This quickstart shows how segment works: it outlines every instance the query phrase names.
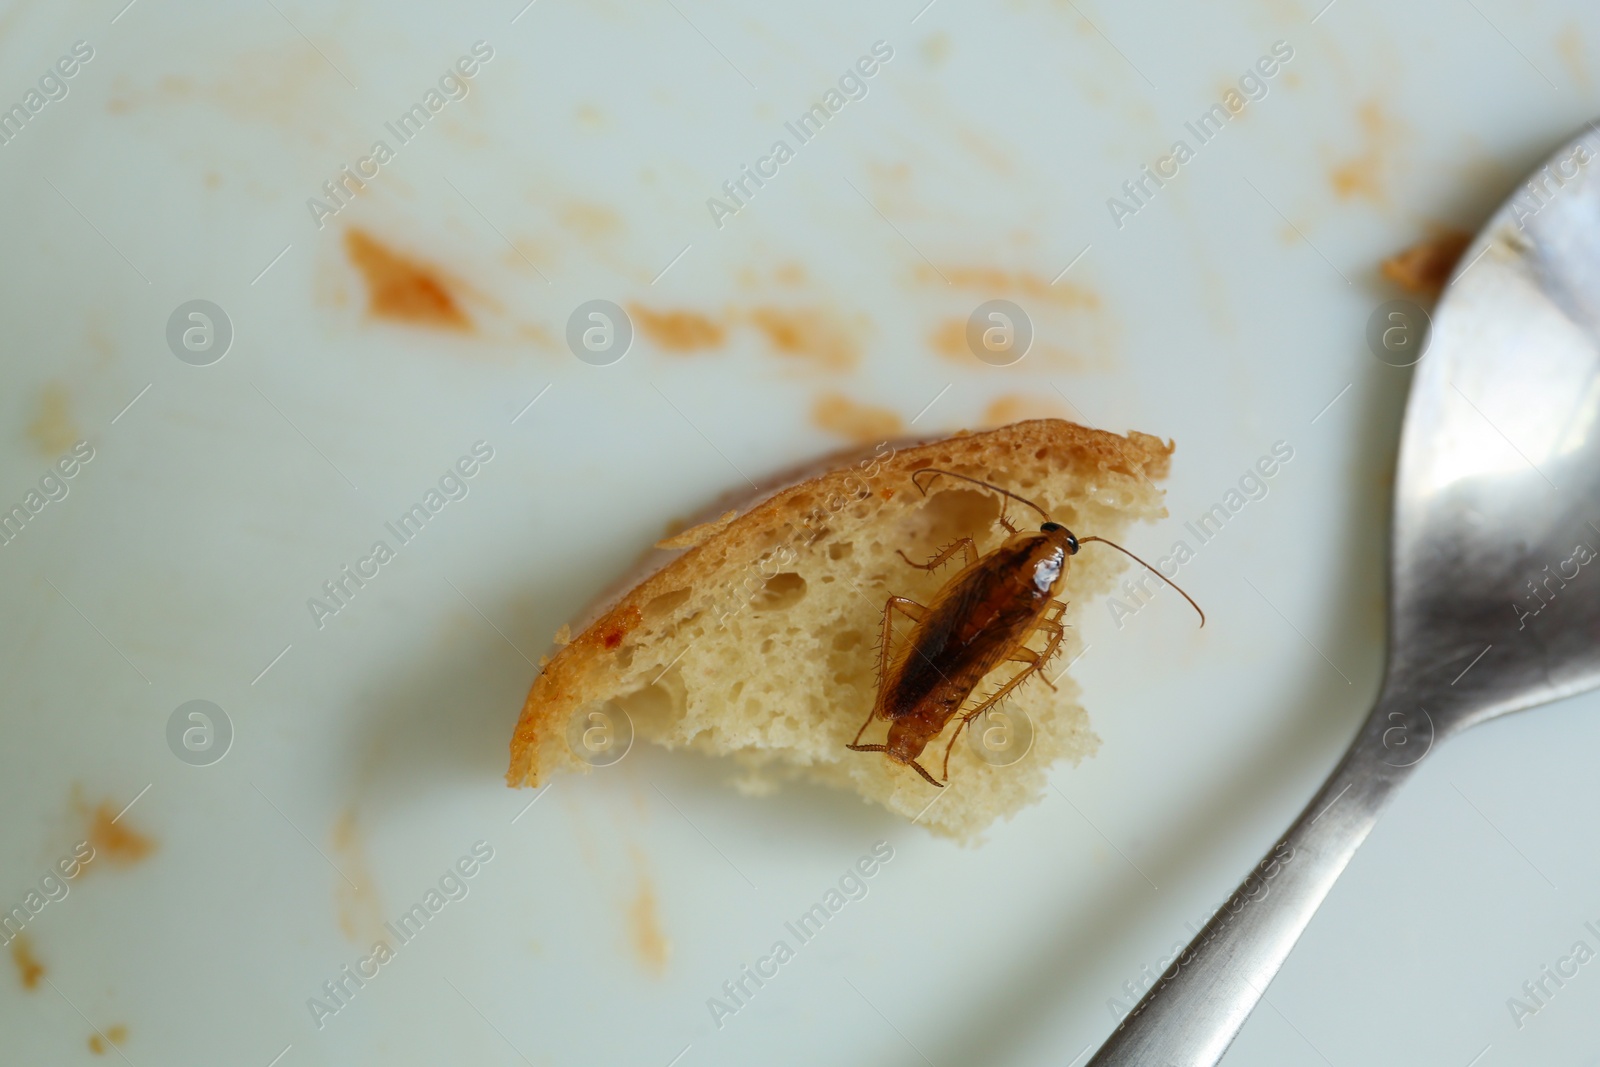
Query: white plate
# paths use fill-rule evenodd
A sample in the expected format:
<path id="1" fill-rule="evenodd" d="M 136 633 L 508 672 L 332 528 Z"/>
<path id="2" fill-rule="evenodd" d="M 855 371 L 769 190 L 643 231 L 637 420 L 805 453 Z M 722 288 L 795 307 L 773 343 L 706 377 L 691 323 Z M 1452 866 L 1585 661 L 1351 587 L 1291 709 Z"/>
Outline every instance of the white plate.
<path id="1" fill-rule="evenodd" d="M 0 20 L 0 106 L 16 102 L 80 39 L 94 52 L 0 151 L 5 330 L 0 505 L 17 504 L 80 439 L 95 455 L 0 553 L 1 899 L 11 907 L 84 835 L 82 805 L 107 804 L 157 848 L 124 869 L 103 853 L 25 928 L 49 983 L 0 978 L 6 1063 L 93 1061 L 90 1029 L 124 1025 L 127 1063 L 744 1063 L 1065 1064 L 1104 1038 L 1125 989 L 1200 923 L 1307 799 L 1366 710 L 1381 671 L 1382 566 L 1391 463 L 1407 377 L 1366 352 L 1366 316 L 1392 295 L 1374 264 L 1439 224 L 1474 228 L 1532 163 L 1593 114 L 1600 17 L 1582 5 L 1312 3 L 900 5 L 484 4 L 456 13 L 393 5 L 13 3 Z M 1102 750 L 977 849 L 960 849 L 842 795 L 802 787 L 759 801 L 731 790 L 726 767 L 640 748 L 606 771 L 558 779 L 536 806 L 501 785 L 509 730 L 549 635 L 671 521 L 730 488 L 841 444 L 812 419 L 826 393 L 885 408 L 929 431 L 981 424 L 996 398 L 1177 438 L 1167 521 L 1131 544 L 1159 554 L 1281 440 L 1295 456 L 1182 572 L 1212 622 L 1202 633 L 1170 594 L 1119 628 L 1097 607 L 1076 669 Z M 1487 726 L 1434 755 L 1353 863 L 1229 1056 L 1228 1064 L 1585 1063 L 1600 983 L 1587 966 L 1520 1020 L 1507 1003 L 1600 924 L 1600 867 L 1589 841 L 1596 697 Z M 444 269 L 460 284 L 471 334 L 373 321 L 343 245 L 352 225 Z M 696 311 L 733 322 L 720 349 L 674 355 L 640 335 L 620 364 L 591 367 L 565 349 L 567 316 L 590 299 Z M 494 458 L 320 630 L 306 604 L 481 440 Z M 481 840 L 494 857 L 337 1011 L 315 1020 L 307 1002 Z M 894 853 L 853 901 L 727 1019 L 706 1006 L 880 840 Z M 1009 370 L 937 353 L 930 337 L 997 295 L 1030 309 L 1036 350 Z M 761 307 L 798 309 L 843 333 L 846 368 L 773 353 L 752 316 Z M 191 699 L 224 708 L 235 737 L 220 763 L 186 766 L 168 746 L 168 719 Z M 193 298 L 222 307 L 235 336 L 221 361 L 194 367 L 168 349 L 168 317 Z M 1208 144 L 1186 130 L 1280 40 L 1294 55 Z M 493 56 L 406 144 L 385 131 L 480 40 Z M 786 129 L 881 40 L 893 53 L 807 144 Z M 355 200 L 317 228 L 306 200 L 383 138 L 394 152 Z M 706 201 L 783 137 L 795 153 L 718 228 Z M 1182 137 L 1195 154 L 1118 227 L 1106 202 Z M 1001 285 L 986 270 L 1051 282 L 1054 288 Z"/>

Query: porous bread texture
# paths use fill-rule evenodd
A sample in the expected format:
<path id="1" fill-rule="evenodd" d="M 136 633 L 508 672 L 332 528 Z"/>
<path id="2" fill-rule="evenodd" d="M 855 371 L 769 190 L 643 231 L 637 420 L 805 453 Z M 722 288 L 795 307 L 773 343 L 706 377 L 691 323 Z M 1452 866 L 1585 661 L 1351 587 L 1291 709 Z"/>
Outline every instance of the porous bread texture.
<path id="1" fill-rule="evenodd" d="M 1061 651 L 1045 672 L 1057 689 L 1034 677 L 1017 688 L 1000 707 L 1032 721 L 1033 743 L 1020 762 L 998 767 L 980 759 L 963 738 L 953 747 L 948 785 L 941 791 L 881 754 L 846 749 L 874 705 L 884 603 L 893 594 L 927 604 L 960 565 L 959 557 L 932 574 L 906 565 L 895 549 L 921 563 L 961 536 L 971 536 L 984 554 L 1005 539 L 998 494 L 951 478 L 934 478 L 925 497 L 911 482 L 914 471 L 931 466 L 985 480 L 1035 501 L 1080 537 L 1092 534 L 1119 540 L 1134 522 L 1164 518 L 1163 493 L 1151 483 L 1167 474 L 1173 445 L 1137 431 L 1125 437 L 1059 420 L 1034 420 L 923 444 L 880 447 L 770 495 L 734 518 L 726 514 L 663 544 L 688 545 L 558 651 L 534 682 L 512 739 L 509 785 L 537 785 L 558 768 L 588 768 L 574 753 L 569 725 L 614 702 L 628 712 L 637 738 L 735 758 L 743 768 L 737 784 L 748 792 L 767 792 L 784 780 L 803 779 L 849 789 L 943 835 L 965 840 L 1042 796 L 1049 767 L 1063 757 L 1076 763 L 1098 747 L 1070 677 L 1054 677 L 1083 650 L 1074 621 L 1128 563 L 1119 552 L 1092 544 L 1073 557 L 1061 598 L 1069 602 Z M 923 763 L 937 776 L 957 719 L 924 752 Z M 1012 501 L 1005 513 L 1020 529 L 1037 528 L 1040 516 Z M 984 696 L 1022 665 L 998 667 L 974 692 Z M 881 741 L 885 725 L 876 721 L 863 741 Z M 895 641 L 909 635 L 909 621 L 896 619 Z M 1043 633 L 1027 642 L 1042 649 Z"/>

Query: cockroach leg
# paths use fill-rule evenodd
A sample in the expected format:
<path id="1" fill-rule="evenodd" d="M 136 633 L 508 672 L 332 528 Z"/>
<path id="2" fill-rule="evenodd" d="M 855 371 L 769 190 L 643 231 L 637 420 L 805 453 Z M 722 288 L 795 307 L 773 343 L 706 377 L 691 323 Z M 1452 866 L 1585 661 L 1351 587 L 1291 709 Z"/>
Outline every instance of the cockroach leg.
<path id="1" fill-rule="evenodd" d="M 1058 652 L 1064 637 L 1064 629 L 1061 623 L 1049 618 L 1043 618 L 1038 621 L 1036 628 L 1048 634 L 1046 647 L 1039 655 L 1038 665 L 1041 670 Z M 1057 688 L 1041 672 L 1041 678 L 1045 679 L 1052 689 Z"/>
<path id="2" fill-rule="evenodd" d="M 1044 656 L 1040 653 L 1026 647 L 1020 647 L 1008 657 L 1009 661 L 1031 664 L 1040 672 L 1039 676 L 1046 685 L 1054 691 L 1058 691 L 1058 687 L 1043 673 Z"/>
<path id="3" fill-rule="evenodd" d="M 877 709 L 873 708 L 869 713 L 861 728 L 859 729 L 855 739 L 852 743 L 847 744 L 847 748 L 856 751 L 886 751 L 886 746 L 881 744 L 877 745 L 863 745 L 859 743 L 861 737 L 872 721 Z"/>
<path id="4" fill-rule="evenodd" d="M 883 612 L 879 672 L 880 680 L 888 676 L 892 630 L 892 611 L 897 610 L 915 623 L 919 623 L 926 617 L 927 609 L 909 598 L 891 595 L 886 601 Z M 846 747 L 859 751 L 884 751 L 884 746 L 859 746 L 860 739 L 878 711 L 876 705 L 867 716 L 854 741 Z"/>
<path id="5" fill-rule="evenodd" d="M 925 564 L 914 563 L 902 550 L 896 550 L 909 565 L 927 571 L 934 570 L 950 559 L 958 551 L 964 555 L 963 571 L 975 564 L 979 557 L 973 539 L 969 537 L 962 537 L 935 555 Z"/>
<path id="6" fill-rule="evenodd" d="M 955 742 L 963 730 L 969 728 L 971 721 L 994 706 L 1029 677 L 1038 672 L 1043 679 L 1042 667 L 1056 653 L 1063 638 L 1063 630 L 1057 622 L 1040 619 L 1038 626 L 1043 629 L 1054 628 L 1043 652 L 1036 652 L 1023 646 L 1013 651 L 1010 658 L 1029 664 L 971 711 L 961 716 L 959 724 L 947 746 L 944 764 L 944 778 L 948 781 L 948 762 Z M 1032 659 L 1022 658 L 1022 653 L 1027 653 Z"/>

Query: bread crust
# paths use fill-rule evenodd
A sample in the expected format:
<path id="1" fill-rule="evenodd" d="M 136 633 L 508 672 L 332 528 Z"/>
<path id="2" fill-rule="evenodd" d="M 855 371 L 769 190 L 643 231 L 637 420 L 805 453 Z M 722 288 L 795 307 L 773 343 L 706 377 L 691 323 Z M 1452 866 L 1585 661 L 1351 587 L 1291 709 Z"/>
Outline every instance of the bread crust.
<path id="1" fill-rule="evenodd" d="M 658 551 L 646 563 L 647 577 L 629 581 L 621 594 L 602 601 L 596 617 L 550 659 L 532 684 L 511 740 L 508 786 L 539 786 L 558 766 L 585 767 L 565 746 L 564 726 L 574 711 L 589 700 L 596 681 L 607 674 L 643 618 L 643 607 L 667 591 L 707 585 L 747 569 L 750 561 L 787 539 L 815 502 L 860 490 L 855 457 L 875 454 L 870 450 L 828 458 L 821 473 L 799 473 L 793 482 L 763 496 L 737 517 L 709 530 L 698 544 L 676 551 Z M 1174 444 L 1133 430 L 1126 437 L 1054 418 L 1019 422 L 992 430 L 897 446 L 882 462 L 873 480 L 887 505 L 915 470 L 932 465 L 980 475 L 991 468 L 1007 468 L 1026 455 L 1029 462 L 1091 474 L 1112 471 L 1155 481 L 1167 476 Z M 725 498 L 705 509 L 709 519 L 725 516 L 730 504 Z"/>

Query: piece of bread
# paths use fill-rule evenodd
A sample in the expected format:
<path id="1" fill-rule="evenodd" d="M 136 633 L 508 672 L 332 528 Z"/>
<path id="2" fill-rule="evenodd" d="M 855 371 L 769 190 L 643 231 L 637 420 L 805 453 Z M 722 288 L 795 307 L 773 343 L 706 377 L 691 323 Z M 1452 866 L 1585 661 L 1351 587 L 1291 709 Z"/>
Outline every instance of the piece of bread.
<path id="1" fill-rule="evenodd" d="M 1049 766 L 1063 757 L 1077 762 L 1098 747 L 1070 677 L 1056 678 L 1083 648 L 1073 621 L 1129 561 L 1115 550 L 1091 544 L 1073 557 L 1061 598 L 1070 603 L 1060 655 L 1043 672 L 1057 687 L 1029 678 L 1000 707 L 1032 722 L 1032 743 L 1021 760 L 1002 767 L 981 759 L 965 737 L 956 743 L 943 791 L 879 753 L 846 749 L 874 705 L 884 602 L 892 594 L 926 603 L 957 571 L 959 559 L 931 574 L 906 565 L 895 549 L 920 563 L 959 537 L 972 536 L 983 554 L 1003 541 L 999 494 L 950 478 L 935 479 L 926 498 L 912 483 L 912 472 L 930 466 L 980 478 L 1032 499 L 1079 536 L 1101 535 L 1118 541 L 1133 522 L 1166 516 L 1155 480 L 1166 476 L 1173 446 L 1138 431 L 1124 437 L 1059 420 L 1035 420 L 921 444 L 890 443 L 830 460 L 825 470 L 769 494 L 746 509 L 708 508 L 711 520 L 671 538 L 646 566 L 654 572 L 611 601 L 573 638 L 563 626 L 558 649 L 533 684 L 512 739 L 509 785 L 540 785 L 555 769 L 588 767 L 573 746 L 594 711 L 625 709 L 638 739 L 732 757 L 742 765 L 741 788 L 764 792 L 785 779 L 800 778 L 850 789 L 942 834 L 967 839 L 1042 795 Z M 1040 517 L 1013 501 L 1005 513 L 1019 529 L 1038 528 Z M 937 777 L 956 719 L 923 760 Z M 974 691 L 985 696 L 1021 665 L 1004 665 Z M 865 741 L 881 740 L 885 724 L 870 726 Z M 896 641 L 908 634 L 910 623 L 898 620 Z"/>

